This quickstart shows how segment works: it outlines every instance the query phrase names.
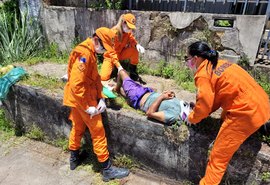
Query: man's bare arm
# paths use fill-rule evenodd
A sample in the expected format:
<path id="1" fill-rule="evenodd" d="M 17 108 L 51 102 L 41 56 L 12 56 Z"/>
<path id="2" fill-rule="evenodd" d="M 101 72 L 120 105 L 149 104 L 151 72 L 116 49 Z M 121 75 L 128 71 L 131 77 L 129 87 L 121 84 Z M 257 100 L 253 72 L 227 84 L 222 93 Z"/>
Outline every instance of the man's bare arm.
<path id="1" fill-rule="evenodd" d="M 153 103 L 146 112 L 147 117 L 151 118 L 164 122 L 165 118 L 164 112 L 157 112 L 158 109 L 160 105 L 163 100 L 171 99 L 175 97 L 175 93 L 171 91 L 164 91 Z"/>

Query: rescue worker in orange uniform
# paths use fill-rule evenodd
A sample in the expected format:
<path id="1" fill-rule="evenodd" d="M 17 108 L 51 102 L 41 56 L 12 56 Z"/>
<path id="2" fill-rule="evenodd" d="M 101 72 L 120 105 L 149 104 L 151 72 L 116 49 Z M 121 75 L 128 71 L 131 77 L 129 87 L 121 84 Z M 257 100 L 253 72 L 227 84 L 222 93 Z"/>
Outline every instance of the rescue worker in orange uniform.
<path id="1" fill-rule="evenodd" d="M 139 52 L 144 54 L 145 50 L 140 44 L 138 44 L 134 36 L 133 35 L 132 31 L 136 29 L 136 19 L 134 15 L 130 13 L 126 13 L 128 14 L 122 14 L 119 19 L 117 24 L 112 28 L 116 35 L 114 42 L 115 42 L 115 51 L 116 53 L 109 52 L 105 52 L 103 56 L 104 56 L 104 60 L 101 69 L 100 74 L 102 82 L 103 81 L 109 80 L 114 67 L 115 66 L 117 67 L 119 72 L 122 67 L 119 61 L 122 60 L 129 60 L 130 77 L 134 80 L 138 80 L 139 77 L 137 71 L 137 66 L 139 59 Z"/>
<path id="2" fill-rule="evenodd" d="M 187 121 L 190 124 L 194 124 L 198 123 L 220 107 L 223 109 L 224 120 L 216 138 L 211 152 L 209 158 L 204 177 L 200 181 L 200 185 L 217 185 L 220 183 L 225 172 L 228 164 L 233 155 L 244 141 L 252 134 L 268 121 L 270 117 L 270 112 L 269 97 L 261 87 L 246 71 L 236 64 L 231 63 L 225 60 L 219 60 L 217 51 L 213 50 L 204 42 L 199 41 L 192 44 L 188 47 L 188 55 L 186 59 L 189 67 L 193 70 L 195 70 L 195 84 L 197 88 L 197 96 L 195 106 L 189 115 Z"/>
<path id="3" fill-rule="evenodd" d="M 105 133 L 102 121 L 101 113 L 107 108 L 103 97 L 101 80 L 97 68 L 97 60 L 96 55 L 97 53 L 101 54 L 105 52 L 105 50 L 113 50 L 113 41 L 114 33 L 108 28 L 102 27 L 97 29 L 92 38 L 88 38 L 73 49 L 70 55 L 69 59 L 67 75 L 68 75 L 68 80 L 64 90 L 64 95 L 63 104 L 72 108 L 71 110 L 69 118 L 72 122 L 72 127 L 69 139 L 69 149 L 71 153 L 70 160 L 70 169 L 73 170 L 82 162 L 84 155 L 80 151 L 80 143 L 87 126 L 91 135 L 94 153 L 97 155 L 98 161 L 102 164 L 103 170 L 103 180 L 108 181 L 115 178 L 121 178 L 126 176 L 129 174 L 129 170 L 112 166 L 109 155 Z"/>

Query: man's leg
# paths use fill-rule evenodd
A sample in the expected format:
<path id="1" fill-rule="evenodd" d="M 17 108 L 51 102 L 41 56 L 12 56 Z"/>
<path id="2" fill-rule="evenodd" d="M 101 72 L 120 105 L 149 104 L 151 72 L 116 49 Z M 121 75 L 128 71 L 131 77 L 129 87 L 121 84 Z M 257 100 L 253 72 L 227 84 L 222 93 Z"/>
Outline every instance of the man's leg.
<path id="1" fill-rule="evenodd" d="M 106 181 L 117 178 L 121 178 L 125 177 L 129 175 L 129 171 L 128 169 L 118 168 L 114 167 L 111 163 L 111 162 L 109 158 L 109 154 L 107 146 L 107 140 L 105 135 L 105 131 L 103 126 L 101 114 L 95 115 L 91 120 L 89 115 L 83 112 L 82 113 L 83 119 L 86 123 L 91 135 L 94 153 L 97 155 L 98 161 L 102 164 L 103 170 L 103 180 Z"/>
<path id="2" fill-rule="evenodd" d="M 72 127 L 69 138 L 69 149 L 71 154 L 70 159 L 70 169 L 73 170 L 80 164 L 83 159 L 81 155 L 80 157 L 80 143 L 85 131 L 86 125 L 85 125 L 79 112 L 75 108 L 71 108 L 71 110 L 69 118 L 72 122 Z"/>
<path id="3" fill-rule="evenodd" d="M 124 79 L 125 79 L 129 77 L 126 71 L 124 70 L 120 70 L 118 73 L 117 79 L 117 83 L 115 88 L 113 89 L 118 93 L 119 93 L 123 96 L 125 97 L 126 96 L 125 93 L 122 88 L 121 89 Z"/>
<path id="4" fill-rule="evenodd" d="M 132 47 L 128 47 L 130 48 L 125 48 L 121 53 L 119 57 L 120 60 L 124 60 L 129 59 L 130 63 L 129 65 L 130 77 L 132 79 L 135 81 L 137 81 L 139 78 L 139 76 L 137 72 L 137 65 L 139 61 L 139 54 L 136 48 Z"/>

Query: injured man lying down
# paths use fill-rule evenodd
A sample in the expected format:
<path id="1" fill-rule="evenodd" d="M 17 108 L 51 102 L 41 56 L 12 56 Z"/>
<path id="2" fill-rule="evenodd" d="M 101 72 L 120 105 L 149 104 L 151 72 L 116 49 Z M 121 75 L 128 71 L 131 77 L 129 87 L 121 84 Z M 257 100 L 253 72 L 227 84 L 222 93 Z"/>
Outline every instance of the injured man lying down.
<path id="1" fill-rule="evenodd" d="M 125 97 L 130 106 L 136 109 L 139 109 L 146 113 L 147 117 L 157 120 L 167 125 L 171 125 L 175 123 L 180 123 L 181 121 L 186 122 L 189 114 L 193 107 L 193 103 L 188 103 L 184 101 L 180 100 L 175 97 L 175 93 L 172 91 L 165 91 L 161 93 L 154 92 L 152 88 L 142 86 L 131 79 L 126 71 L 123 69 L 118 72 L 117 83 L 113 90 Z"/>

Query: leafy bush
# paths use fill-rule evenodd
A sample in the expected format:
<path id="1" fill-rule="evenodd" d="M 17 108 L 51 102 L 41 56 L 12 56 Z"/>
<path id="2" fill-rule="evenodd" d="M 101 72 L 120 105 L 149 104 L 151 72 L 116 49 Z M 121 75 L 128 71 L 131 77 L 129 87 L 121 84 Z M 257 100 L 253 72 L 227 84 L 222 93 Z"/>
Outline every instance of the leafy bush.
<path id="1" fill-rule="evenodd" d="M 29 58 L 31 55 L 32 57 L 41 46 L 42 36 L 39 25 L 37 21 L 28 19 L 28 12 L 20 12 L 20 19 L 15 15 L 13 22 L 9 22 L 8 14 L 2 9 L 0 12 L 0 54 L 3 58 L 3 62 L 8 63 L 12 62 L 19 61 Z"/>
<path id="2" fill-rule="evenodd" d="M 122 7 L 124 0 L 113 0 L 115 1 L 108 0 L 105 0 L 96 2 L 90 4 L 90 7 L 96 9 L 103 9 L 101 8 L 110 9 L 114 9 L 118 10 L 122 9 Z"/>

